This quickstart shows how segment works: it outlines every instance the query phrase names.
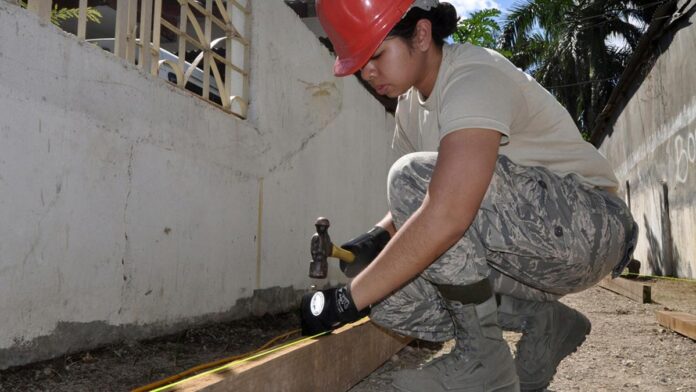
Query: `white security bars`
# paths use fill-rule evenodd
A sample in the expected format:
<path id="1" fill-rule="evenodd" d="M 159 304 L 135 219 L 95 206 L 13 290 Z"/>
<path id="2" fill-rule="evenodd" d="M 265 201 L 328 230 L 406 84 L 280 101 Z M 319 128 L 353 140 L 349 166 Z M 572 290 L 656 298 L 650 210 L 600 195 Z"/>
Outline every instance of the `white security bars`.
<path id="1" fill-rule="evenodd" d="M 241 118 L 246 118 L 248 105 L 249 47 L 248 23 L 250 0 L 117 0 L 113 46 L 113 53 L 154 75 L 158 75 L 181 87 L 195 92 L 204 99 Z M 41 19 L 49 22 L 54 0 L 28 0 L 27 8 L 38 14 Z M 79 38 L 86 39 L 88 0 L 79 0 L 79 14 L 76 33 Z M 160 46 L 163 35 L 170 41 L 175 40 L 178 44 L 178 56 Z M 178 23 L 172 23 L 171 9 L 179 7 Z M 169 19 L 163 16 L 163 2 L 169 11 Z M 187 62 L 186 52 L 199 54 Z M 142 50 L 144 46 L 150 50 Z"/>

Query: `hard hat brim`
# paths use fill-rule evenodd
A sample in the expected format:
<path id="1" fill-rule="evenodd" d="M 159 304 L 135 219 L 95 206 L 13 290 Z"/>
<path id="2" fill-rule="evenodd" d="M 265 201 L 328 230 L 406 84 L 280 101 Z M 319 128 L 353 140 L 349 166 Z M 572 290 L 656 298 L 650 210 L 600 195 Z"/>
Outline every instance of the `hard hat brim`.
<path id="1" fill-rule="evenodd" d="M 371 57 L 384 40 L 380 39 L 377 43 L 367 47 L 352 56 L 344 58 L 337 57 L 335 62 L 333 71 L 335 76 L 340 77 L 351 75 L 357 72 L 365 66 Z"/>
<path id="2" fill-rule="evenodd" d="M 375 40 L 371 43 L 366 44 L 361 50 L 354 52 L 352 56 L 343 58 L 337 56 L 334 66 L 334 75 L 340 77 L 347 76 L 355 73 L 364 67 L 382 43 L 387 37 L 390 31 L 393 26 L 385 25 L 380 26 L 380 27 Z"/>
<path id="3" fill-rule="evenodd" d="M 334 46 L 337 56 L 334 66 L 334 74 L 338 77 L 350 75 L 355 73 L 365 66 L 392 29 L 409 9 L 414 0 L 398 0 L 397 4 L 392 4 L 375 17 L 371 16 L 364 26 L 349 25 L 352 29 L 351 44 L 347 43 L 347 34 L 341 23 L 345 18 L 333 22 L 337 25 L 332 26 L 330 21 L 320 21 L 327 32 Z M 317 1 L 317 8 L 320 16 L 328 11 L 319 6 L 323 4 Z M 367 29 L 370 34 L 356 34 L 357 29 Z M 335 26 L 343 27 L 337 30 Z M 332 38 L 332 31 L 336 37 Z"/>

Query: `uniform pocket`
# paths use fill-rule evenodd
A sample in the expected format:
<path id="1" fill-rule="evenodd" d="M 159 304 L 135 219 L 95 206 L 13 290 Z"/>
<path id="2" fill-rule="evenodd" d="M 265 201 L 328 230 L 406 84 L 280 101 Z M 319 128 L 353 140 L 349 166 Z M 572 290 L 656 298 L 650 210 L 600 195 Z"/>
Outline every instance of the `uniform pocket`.
<path id="1" fill-rule="evenodd" d="M 559 196 L 561 187 L 561 178 L 541 168 L 519 166 L 509 162 L 497 169 L 492 184 L 490 199 L 485 201 L 481 212 L 483 241 L 488 249 L 495 252 L 509 253 L 519 256 L 561 260 L 568 258 L 568 236 L 572 235 L 572 227 L 569 223 L 573 213 L 567 210 L 566 201 Z"/>

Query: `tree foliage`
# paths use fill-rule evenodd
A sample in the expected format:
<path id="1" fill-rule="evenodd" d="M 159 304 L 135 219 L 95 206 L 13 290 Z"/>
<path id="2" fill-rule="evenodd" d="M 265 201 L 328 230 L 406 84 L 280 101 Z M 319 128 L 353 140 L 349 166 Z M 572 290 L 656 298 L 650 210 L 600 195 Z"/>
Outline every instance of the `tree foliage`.
<path id="1" fill-rule="evenodd" d="M 585 135 L 592 129 L 596 118 L 602 110 L 636 46 L 658 3 L 653 0 L 530 0 L 514 5 L 505 20 L 499 40 L 499 48 L 508 51 L 510 59 L 518 66 L 531 74 L 544 86 L 551 91 L 566 108 Z M 625 45 L 613 45 L 617 40 L 624 41 Z"/>
<path id="2" fill-rule="evenodd" d="M 51 15 L 50 20 L 54 25 L 59 26 L 61 22 L 72 19 L 77 19 L 79 16 L 79 8 L 59 8 L 56 3 L 51 10 Z M 102 14 L 96 9 L 92 7 L 87 7 L 86 14 L 87 20 L 91 22 L 97 23 L 101 23 Z M 26 0 L 20 0 L 20 6 L 26 8 L 27 4 Z"/>
<path id="3" fill-rule="evenodd" d="M 51 22 L 56 25 L 58 25 L 63 21 L 71 19 L 77 19 L 79 16 L 79 8 L 61 8 L 59 9 L 57 3 L 53 8 L 51 15 Z M 91 22 L 97 23 L 101 22 L 102 15 L 99 11 L 92 7 L 87 7 L 86 14 L 87 20 Z"/>
<path id="4" fill-rule="evenodd" d="M 495 48 L 501 28 L 496 19 L 501 15 L 501 11 L 497 9 L 484 9 L 471 13 L 468 18 L 462 19 L 458 22 L 457 30 L 453 36 L 454 41 L 461 43 L 468 42 L 480 46 L 490 48 Z"/>

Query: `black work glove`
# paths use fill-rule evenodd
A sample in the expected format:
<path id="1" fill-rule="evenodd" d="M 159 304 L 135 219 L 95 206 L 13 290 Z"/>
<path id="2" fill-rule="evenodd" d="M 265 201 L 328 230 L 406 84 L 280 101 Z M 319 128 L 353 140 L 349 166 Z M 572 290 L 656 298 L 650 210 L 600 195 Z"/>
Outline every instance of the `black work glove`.
<path id="1" fill-rule="evenodd" d="M 340 267 L 346 276 L 350 278 L 354 277 L 358 274 L 372 262 L 382 250 L 390 240 L 390 233 L 381 227 L 375 226 L 369 231 L 357 237 L 342 245 L 340 247 L 351 252 L 355 255 L 355 260 L 351 263 L 340 261 Z"/>
<path id="2" fill-rule="evenodd" d="M 339 288 L 334 288 L 306 294 L 302 297 L 300 309 L 302 332 L 302 336 L 312 336 L 322 332 L 330 331 L 348 323 L 356 321 L 364 317 L 369 314 L 369 306 L 359 313 L 354 303 L 348 286 Z"/>

